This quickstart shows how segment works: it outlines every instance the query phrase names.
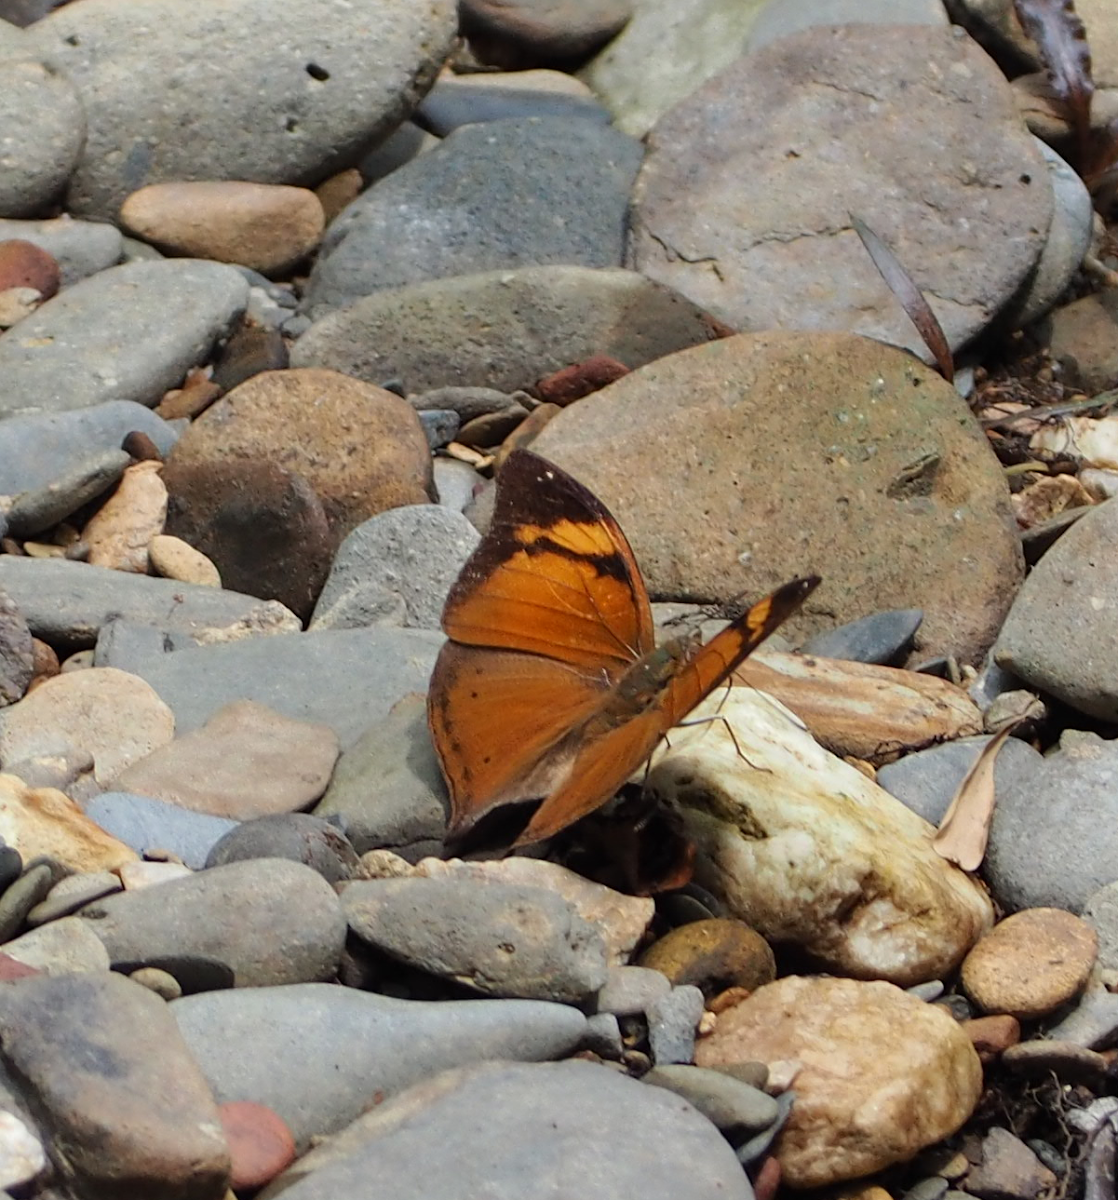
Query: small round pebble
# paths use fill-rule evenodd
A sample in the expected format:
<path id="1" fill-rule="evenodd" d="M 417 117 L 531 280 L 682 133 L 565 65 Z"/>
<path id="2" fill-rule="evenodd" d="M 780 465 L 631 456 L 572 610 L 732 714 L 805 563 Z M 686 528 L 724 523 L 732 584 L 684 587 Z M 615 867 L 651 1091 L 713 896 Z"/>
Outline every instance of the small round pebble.
<path id="1" fill-rule="evenodd" d="M 763 937 L 741 921 L 725 918 L 712 918 L 686 924 L 671 931 L 652 945 L 641 957 L 639 965 L 660 971 L 674 984 L 696 984 L 707 996 L 734 986 L 754 990 L 775 979 L 775 960 L 771 949 Z"/>
<path id="2" fill-rule="evenodd" d="M 653 1061 L 658 1065 L 677 1063 L 689 1063 L 693 1061 L 696 1030 L 704 1010 L 703 992 L 697 987 L 689 984 L 675 987 L 665 996 L 653 1003 L 648 1010 L 649 1042 Z"/>
<path id="3" fill-rule="evenodd" d="M 160 968 L 152 967 L 142 967 L 130 973 L 129 978 L 168 1001 L 178 999 L 182 994 L 182 987 L 178 980 L 170 973 Z"/>
<path id="4" fill-rule="evenodd" d="M 627 1016 L 646 1012 L 652 1004 L 671 991 L 671 982 L 659 971 L 645 967 L 621 966 L 610 969 L 605 984 L 598 994 L 597 1003 L 599 1012 Z"/>
<path id="5" fill-rule="evenodd" d="M 209 558 L 181 539 L 172 535 L 158 534 L 149 541 L 148 548 L 150 562 L 156 573 L 164 577 L 204 586 L 221 587 L 221 579 L 217 568 Z"/>
<path id="6" fill-rule="evenodd" d="M 972 1001 L 986 1013 L 1008 1013 L 1025 1021 L 1047 1015 L 1076 996 L 1083 988 L 1097 957 L 1098 935 L 1085 921 L 1071 913 L 1055 908 L 1024 909 L 1003 921 L 977 943 L 964 960 L 961 973 L 961 984 Z"/>
<path id="7" fill-rule="evenodd" d="M 219 1105 L 219 1115 L 229 1147 L 232 1166 L 230 1183 L 234 1191 L 259 1188 L 271 1181 L 295 1159 L 296 1150 L 294 1138 L 285 1121 L 273 1110 L 261 1104 L 248 1101 L 232 1101 Z"/>

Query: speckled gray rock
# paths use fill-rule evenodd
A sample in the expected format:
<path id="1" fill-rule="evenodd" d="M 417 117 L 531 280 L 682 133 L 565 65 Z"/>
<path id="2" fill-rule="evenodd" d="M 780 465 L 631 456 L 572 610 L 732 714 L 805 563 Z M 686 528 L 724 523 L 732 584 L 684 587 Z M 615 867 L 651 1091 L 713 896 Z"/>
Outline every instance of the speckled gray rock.
<path id="1" fill-rule="evenodd" d="M 338 816 L 358 853 L 381 848 L 389 849 L 414 862 L 428 855 L 440 855 L 447 823 L 448 798 L 439 763 L 435 755 L 427 725 L 425 696 L 418 694 L 403 697 L 382 719 L 372 724 L 340 757 L 325 795 L 314 810 L 317 817 Z"/>
<path id="2" fill-rule="evenodd" d="M 905 25 L 853 25 L 815 27 L 778 40 L 736 61 L 664 116 L 648 136 L 646 157 L 634 191 L 628 264 L 682 292 L 726 322 L 746 330 L 846 330 L 911 349 L 923 357 L 929 353 L 849 225 L 854 211 L 904 260 L 905 268 L 929 296 L 952 347 L 972 339 L 1009 302 L 1037 262 L 1053 212 L 1053 196 L 1043 159 L 1022 123 L 1010 88 L 990 58 L 958 29 L 921 28 L 919 38 Z M 952 212 L 952 221 L 929 219 L 929 196 L 936 212 Z M 977 275 L 964 264 L 981 253 L 984 270 Z M 934 161 L 923 153 L 934 140 Z"/>
<path id="3" fill-rule="evenodd" d="M 612 119 L 609 111 L 590 97 L 540 89 L 486 85 L 484 78 L 453 77 L 440 80 L 419 105 L 413 119 L 441 139 L 465 124 L 531 117 L 556 117 L 588 120 L 607 125 Z"/>
<path id="4" fill-rule="evenodd" d="M 442 637 L 430 631 L 372 627 L 358 630 L 330 630 L 279 637 L 256 638 L 134 659 L 128 668 L 148 681 L 173 710 L 179 734 L 198 728 L 219 708 L 234 699 L 254 699 L 296 719 L 321 722 L 333 728 L 344 750 L 375 723 L 382 719 L 403 694 L 425 691 Z"/>
<path id="5" fill-rule="evenodd" d="M 63 291 L 0 338 L 0 375 L 6 382 L 0 401 L 0 418 L 21 411 L 58 411 L 82 408 L 117 398 L 155 405 L 167 389 L 179 385 L 188 369 L 204 359 L 216 339 L 225 333 L 245 309 L 249 286 L 241 274 L 226 264 L 187 259 L 126 264 L 103 271 Z"/>
<path id="6" fill-rule="evenodd" d="M 24 695 L 34 673 L 32 636 L 26 620 L 15 603 L 4 591 L 0 590 L 0 706 L 14 704 Z"/>
<path id="7" fill-rule="evenodd" d="M 340 545 L 312 616 L 310 628 L 350 628 L 378 622 L 376 616 L 397 598 L 403 603 L 405 626 L 439 630 L 442 610 L 447 593 L 480 538 L 474 526 L 464 517 L 438 505 L 409 505 L 377 514 L 350 532 Z"/>
<path id="8" fill-rule="evenodd" d="M 127 972 L 143 966 L 161 967 L 174 975 L 187 992 L 219 987 L 265 987 L 330 979 L 338 968 L 345 938 L 345 918 L 333 889 L 315 870 L 284 859 L 256 859 L 198 872 L 192 876 L 110 896 L 79 911 L 105 945 L 115 969 Z"/>
<path id="9" fill-rule="evenodd" d="M 261 817 L 241 823 L 222 837 L 211 849 L 206 862 L 207 868 L 253 858 L 285 858 L 308 865 L 332 884 L 360 877 L 363 871 L 358 854 L 344 834 L 332 823 L 307 813 L 287 813 Z"/>
<path id="10" fill-rule="evenodd" d="M 1063 750 L 1045 757 L 1029 784 L 1009 787 L 998 797 L 984 871 L 996 899 L 1008 910 L 1050 906 L 1079 913 L 1093 892 L 1118 879 L 1118 743 L 1090 734 L 1077 734 Z"/>
<path id="11" fill-rule="evenodd" d="M 721 337 L 727 330 L 682 296 L 631 271 L 559 265 L 484 272 L 377 292 L 317 321 L 296 343 L 292 351 L 292 365 L 330 367 L 377 384 L 391 378 L 400 378 L 411 393 L 447 386 L 476 386 L 511 392 L 534 385 L 539 378 L 596 354 L 607 354 L 634 369 L 669 353 Z"/>
<path id="12" fill-rule="evenodd" d="M 496 883 L 484 885 L 462 878 L 406 878 L 352 882 L 342 891 L 342 902 L 352 934 L 398 961 L 467 986 L 486 995 L 582 1003 L 605 983 L 607 972 L 606 947 L 599 933 L 563 898 L 547 889 Z"/>
<path id="13" fill-rule="evenodd" d="M 801 648 L 803 654 L 886 665 L 899 665 L 898 660 L 903 660 L 923 619 L 923 612 L 919 609 L 903 609 L 876 613 L 809 638 Z"/>
<path id="14" fill-rule="evenodd" d="M 375 1097 L 391 1095 L 443 1069 L 493 1059 L 536 1061 L 564 1055 L 580 1044 L 587 1019 L 573 1007 L 536 1001 L 496 1000 L 426 1002 L 402 1000 L 325 984 L 301 985 L 208 993 L 175 1001 L 170 1009 L 220 1103 L 243 1099 L 267 1105 L 283 1117 L 303 1151 L 312 1137 L 339 1131 L 376 1102 Z"/>
<path id="15" fill-rule="evenodd" d="M 59 263 L 62 287 L 68 287 L 79 280 L 119 263 L 122 258 L 124 240 L 119 229 L 108 223 L 75 220 L 66 216 L 43 220 L 0 220 L 0 240 L 17 239 L 29 241 L 50 253 Z"/>
<path id="16" fill-rule="evenodd" d="M 599 1012 L 627 1016 L 641 1014 L 671 991 L 672 985 L 665 975 L 652 968 L 626 965 L 610 969 L 606 982 L 597 996 L 596 1005 Z"/>
<path id="17" fill-rule="evenodd" d="M 93 646 L 102 627 L 122 614 L 139 623 L 185 633 L 252 628 L 271 632 L 299 627 L 295 616 L 274 601 L 265 601 L 216 588 L 112 570 L 59 559 L 37 559 L 0 554 L 0 588 L 7 592 L 21 611 L 35 635 L 55 645 L 77 648 Z"/>
<path id="18" fill-rule="evenodd" d="M 1118 970 L 1118 874 L 1115 881 L 1101 888 L 1090 896 L 1085 904 L 1081 915 L 1095 929 L 1099 936 L 1099 946 L 1098 963 L 1103 969 Z"/>
<path id="19" fill-rule="evenodd" d="M 564 263 L 596 267 L 621 266 L 629 193 L 643 153 L 639 143 L 609 126 L 557 118 L 526 118 L 458 129 L 431 152 L 409 162 L 362 194 L 330 225 L 308 284 L 303 308 L 313 317 L 379 290 L 445 277 L 535 264 Z"/>
<path id="20" fill-rule="evenodd" d="M 473 1070 L 444 1073 L 367 1114 L 339 1137 L 303 1158 L 260 1195 L 262 1200 L 324 1200 L 371 1195 L 368 1181 L 375 1180 L 376 1191 L 400 1200 L 473 1200 L 482 1196 L 498 1198 L 578 1196 L 582 1200 L 751 1200 L 753 1191 L 727 1143 L 687 1102 L 662 1090 L 649 1088 L 596 1064 L 575 1062 L 537 1065 L 490 1064 Z"/>
<path id="21" fill-rule="evenodd" d="M 649 1041 L 653 1062 L 657 1065 L 692 1063 L 696 1031 L 704 1010 L 704 999 L 702 990 L 692 984 L 674 986 L 668 994 L 652 1002 L 648 1009 Z"/>
<path id="22" fill-rule="evenodd" d="M 982 736 L 961 739 L 916 752 L 878 769 L 877 780 L 878 784 L 936 827 L 942 819 L 954 794 L 990 737 Z M 1044 759 L 1030 744 L 1011 736 L 1001 747 L 995 765 L 995 787 L 999 797 L 1012 787 L 1028 789 L 1043 767 Z"/>
<path id="23" fill-rule="evenodd" d="M 412 4 L 367 0 L 360 6 L 316 0 L 292 0 L 280 14 L 269 0 L 211 0 L 186 6 L 175 0 L 142 0 L 124 5 L 108 0 L 64 7 L 26 31 L 36 52 L 68 73 L 85 104 L 90 126 L 85 150 L 68 195 L 71 212 L 113 219 L 124 197 L 144 185 L 168 180 L 230 178 L 268 183 L 314 182 L 356 159 L 364 145 L 394 128 L 425 91 L 444 59 L 457 28 L 452 0 L 426 0 Z"/>
<path id="24" fill-rule="evenodd" d="M 1111 1049 L 1118 1041 L 1118 996 L 1102 986 L 1089 986 L 1078 999 L 1072 1011 L 1056 1024 L 1045 1031 L 1045 1038 L 1057 1040 L 1094 1050 Z M 1098 930 L 1098 921 L 1088 920 Z M 1113 945 L 1109 952 L 1113 961 Z M 1089 912 L 1085 908 L 1084 917 Z M 1113 928 L 1109 932 L 1113 938 Z"/>
<path id="25" fill-rule="evenodd" d="M 53 1157 L 70 1193 L 86 1196 L 156 1195 L 186 1200 L 201 1200 L 222 1195 L 228 1179 L 228 1149 L 213 1098 L 164 1001 L 146 989 L 112 972 L 102 971 L 26 979 L 0 990 L 0 1032 L 3 1062 L 56 1149 L 66 1148 Z"/>
<path id="26" fill-rule="evenodd" d="M 1049 693 L 1089 715 L 1112 721 L 1118 718 L 1118 624 L 1113 619 L 1113 598 L 1118 592 L 1118 557 L 1111 552 L 1118 538 L 1118 500 L 1109 500 L 1094 508 L 1072 526 L 1038 562 L 1022 585 L 1003 625 L 994 650 L 995 660 L 1033 687 Z"/>
<path id="27" fill-rule="evenodd" d="M 196 870 L 205 866 L 212 847 L 231 830 L 237 828 L 239 822 L 207 814 L 191 812 L 176 805 L 145 796 L 118 791 L 108 791 L 95 796 L 84 805 L 84 812 L 101 827 L 140 854 L 153 850 L 165 850 L 174 853 L 188 866 Z"/>
<path id="28" fill-rule="evenodd" d="M 0 217 L 18 218 L 41 211 L 62 190 L 78 162 L 85 136 L 85 115 L 81 101 L 66 76 L 37 62 L 0 62 L 0 126 L 4 131 L 2 169 L 0 173 Z"/>
<path id="29" fill-rule="evenodd" d="M 132 401 L 116 400 L 76 410 L 14 416 L 0 421 L 0 494 L 11 496 L 50 485 L 94 454 L 117 450 L 126 434 L 137 430 L 149 436 L 163 454 L 168 454 L 177 437 L 177 430 L 149 409 Z"/>

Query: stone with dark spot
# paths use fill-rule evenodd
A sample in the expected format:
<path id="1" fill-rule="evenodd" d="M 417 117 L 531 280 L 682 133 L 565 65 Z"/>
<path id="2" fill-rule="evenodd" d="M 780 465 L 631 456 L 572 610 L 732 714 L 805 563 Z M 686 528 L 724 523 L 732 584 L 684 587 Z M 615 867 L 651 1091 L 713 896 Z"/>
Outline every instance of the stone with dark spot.
<path id="1" fill-rule="evenodd" d="M 85 1196 L 157 1196 L 170 1200 L 214 1200 L 227 1185 L 230 1162 L 214 1099 L 165 1002 L 150 991 L 110 971 L 93 971 L 25 979 L 0 988 L 0 1055 L 24 1102 L 35 1111 L 40 1126 L 58 1150 L 54 1163 L 75 1193 Z"/>
<path id="2" fill-rule="evenodd" d="M 246 459 L 234 462 L 169 463 L 162 476 L 169 492 L 166 531 L 207 556 L 215 564 L 226 589 L 278 601 L 305 620 L 310 615 L 329 570 L 335 544 L 320 497 L 303 477 L 270 461 Z"/>
<path id="3" fill-rule="evenodd" d="M 732 987 L 753 990 L 775 979 L 775 962 L 772 950 L 763 937 L 743 922 L 728 918 L 713 918 L 681 925 L 656 941 L 641 955 L 640 966 L 660 971 L 673 984 L 695 984 L 709 996 Z"/>

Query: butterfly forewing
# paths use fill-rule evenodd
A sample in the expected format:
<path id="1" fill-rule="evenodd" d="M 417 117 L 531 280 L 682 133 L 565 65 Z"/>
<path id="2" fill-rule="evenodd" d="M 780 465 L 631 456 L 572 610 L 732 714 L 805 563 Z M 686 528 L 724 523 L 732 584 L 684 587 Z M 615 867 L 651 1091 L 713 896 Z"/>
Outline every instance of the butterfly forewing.
<path id="1" fill-rule="evenodd" d="M 647 594 L 628 541 L 610 514 L 590 491 L 530 451 L 519 450 L 510 455 L 499 474 L 493 523 L 449 595 L 443 617 L 444 630 L 455 642 L 530 652 L 614 675 L 653 646 L 653 627 Z"/>
<path id="2" fill-rule="evenodd" d="M 740 617 L 718 633 L 683 664 L 668 688 L 664 698 L 665 731 L 678 724 L 716 687 L 727 679 L 736 667 L 773 632 L 798 609 L 820 581 L 818 575 L 792 580 L 752 606 Z"/>

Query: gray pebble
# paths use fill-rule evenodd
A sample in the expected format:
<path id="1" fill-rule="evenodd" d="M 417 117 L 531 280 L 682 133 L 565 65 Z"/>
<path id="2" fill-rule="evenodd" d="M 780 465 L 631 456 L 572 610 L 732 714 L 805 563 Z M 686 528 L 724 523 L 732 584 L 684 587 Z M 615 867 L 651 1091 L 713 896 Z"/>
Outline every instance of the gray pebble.
<path id="1" fill-rule="evenodd" d="M 360 160 L 358 168 L 366 184 L 370 184 L 390 174 L 405 163 L 439 144 L 439 139 L 428 133 L 410 121 L 404 121 L 386 137 L 376 143 L 375 147 Z"/>
<path id="2" fill-rule="evenodd" d="M 700 1067 L 676 1064 L 656 1066 L 642 1078 L 643 1082 L 668 1089 L 685 1098 L 718 1127 L 733 1144 L 768 1129 L 779 1118 L 778 1102 L 762 1091 L 721 1072 Z"/>
<path id="3" fill-rule="evenodd" d="M 877 783 L 930 823 L 938 827 L 956 790 L 986 744 L 992 739 L 988 736 L 964 738 L 912 753 L 878 769 Z M 1043 768 L 1044 758 L 1026 742 L 1011 736 L 1001 747 L 995 765 L 995 787 L 999 798 L 1012 788 L 1027 787 Z"/>
<path id="4" fill-rule="evenodd" d="M 945 986 L 941 980 L 931 980 L 906 989 L 908 993 L 926 1002 L 936 1001 L 945 992 Z"/>
<path id="5" fill-rule="evenodd" d="M 401 506 L 376 515 L 352 530 L 340 545 L 314 611 L 310 628 L 349 628 L 368 624 L 368 612 L 376 609 L 383 596 L 399 596 L 404 600 L 405 622 L 410 627 L 438 630 L 447 593 L 480 539 L 476 529 L 463 516 L 436 504 Z"/>
<path id="6" fill-rule="evenodd" d="M 234 863 L 154 886 L 110 896 L 85 907 L 79 914 L 105 943 L 114 969 L 127 972 L 148 965 L 168 970 L 188 992 L 218 987 L 265 987 L 331 978 L 338 968 L 345 939 L 345 919 L 334 891 L 317 873 L 302 865 L 277 858 Z"/>
<path id="7" fill-rule="evenodd" d="M 0 706 L 15 704 L 23 697 L 34 675 L 34 655 L 31 631 L 26 620 L 17 606 L 7 594 L 0 589 Z"/>
<path id="8" fill-rule="evenodd" d="M 440 853 L 446 829 L 449 801 L 443 776 L 431 742 L 427 724 L 425 696 L 404 696 L 384 718 L 373 724 L 339 759 L 326 792 L 314 811 L 316 816 L 341 818 L 350 841 L 360 854 L 375 849 L 390 849 L 411 861 Z"/>
<path id="9" fill-rule="evenodd" d="M 32 928 L 65 917 L 88 903 L 122 890 L 123 886 L 118 875 L 108 871 L 78 872 L 56 882 L 45 898 L 33 907 L 27 914 L 27 924 Z"/>
<path id="10" fill-rule="evenodd" d="M 901 1200 L 942 1200 L 949 1189 L 950 1185 L 949 1181 L 943 1177 L 932 1175 L 919 1180 L 904 1192 Z"/>
<path id="11" fill-rule="evenodd" d="M 9 887 L 21 875 L 23 868 L 22 856 L 14 847 L 4 844 L 0 844 L 0 892 Z"/>
<path id="12" fill-rule="evenodd" d="M 433 464 L 434 483 L 441 505 L 457 512 L 462 512 L 473 499 L 475 486 L 480 482 L 480 477 L 475 470 L 466 463 L 443 457 L 436 457 Z"/>
<path id="13" fill-rule="evenodd" d="M 229 628 L 240 625 L 265 631 L 299 626 L 295 616 L 278 604 L 216 588 L 102 568 L 58 559 L 38 559 L 0 554 L 0 587 L 11 597 L 25 617 L 34 635 L 60 648 L 92 647 L 103 625 L 121 615 L 145 625 L 186 632 Z"/>
<path id="14" fill-rule="evenodd" d="M 59 871 L 48 863 L 30 864 L 20 877 L 8 886 L 0 897 L 0 944 L 14 937 L 24 925 L 28 913 L 45 898 L 60 875 Z"/>
<path id="15" fill-rule="evenodd" d="M 60 412 L 18 415 L 0 421 L 0 494 L 13 496 L 51 486 L 56 480 L 77 470 L 93 456 L 120 450 L 124 436 L 133 431 L 142 432 L 152 439 L 163 455 L 168 454 L 177 437 L 176 430 L 147 408 L 132 401 L 113 400 L 86 408 Z"/>
<path id="16" fill-rule="evenodd" d="M 204 361 L 217 338 L 225 333 L 245 309 L 249 287 L 236 270 L 225 264 L 188 259 L 126 264 L 99 273 L 64 290 L 20 323 L 17 337 L 0 337 L 0 375 L 6 382 L 0 401 L 0 417 L 26 410 L 56 412 L 82 408 L 114 399 L 127 399 L 154 406 L 166 390 L 179 385 L 188 369 Z M 173 321 L 167 319 L 168 310 L 176 313 Z"/>
<path id="17" fill-rule="evenodd" d="M 117 226 L 107 223 L 75 220 L 67 216 L 44 220 L 0 220 L 0 240 L 18 239 L 28 241 L 51 254 L 59 264 L 62 288 L 66 288 L 80 280 L 117 264 L 122 260 L 123 238 Z"/>
<path id="18" fill-rule="evenodd" d="M 307 813 L 293 812 L 259 817 L 236 825 L 221 837 L 210 850 L 205 865 L 211 867 L 253 858 L 285 858 L 309 866 L 331 884 L 361 876 L 362 869 L 359 856 L 350 842 L 332 823 Z"/>
<path id="19" fill-rule="evenodd" d="M 129 668 L 149 682 L 173 711 L 178 734 L 199 728 L 220 708 L 234 699 L 254 699 L 292 718 L 327 724 L 334 730 L 344 750 L 386 715 L 400 696 L 425 690 L 442 637 L 431 631 L 372 627 L 352 630 L 326 630 L 290 635 L 252 638 L 161 655 L 155 659 L 132 662 Z M 0 586 L 4 586 L 2 562 L 0 557 Z"/>
<path id="20" fill-rule="evenodd" d="M 505 411 L 523 404 L 526 398 L 524 393 L 509 393 L 486 387 L 449 386 L 436 388 L 408 397 L 409 401 L 417 410 L 434 409 L 443 409 L 455 412 L 463 423 L 467 422 L 477 417 Z"/>
<path id="21" fill-rule="evenodd" d="M 776 1097 L 778 1112 L 776 1120 L 765 1130 L 757 1134 L 737 1147 L 737 1157 L 743 1166 L 747 1166 L 759 1160 L 768 1152 L 778 1134 L 786 1123 L 794 1105 L 796 1096 L 794 1091 L 788 1090 Z"/>
<path id="22" fill-rule="evenodd" d="M 1103 969 L 1118 970 L 1118 881 L 1106 885 L 1093 893 L 1085 902 L 1081 915 L 1095 929 L 1099 939 L 1098 963 Z"/>
<path id="23" fill-rule="evenodd" d="M 120 480 L 125 468 L 132 462 L 131 456 L 119 448 L 102 451 L 70 468 L 46 486 L 23 492 L 16 497 L 7 515 L 9 530 L 13 537 L 29 538 L 46 530 L 64 520 L 89 501 L 105 492 Z"/>
<path id="24" fill-rule="evenodd" d="M 587 1019 L 574 1007 L 537 1001 L 487 1000 L 423 1002 L 397 999 L 327 984 L 227 990 L 186 997 L 170 1005 L 185 1040 L 220 1102 L 249 1100 L 269 1106 L 287 1122 L 302 1152 L 313 1137 L 339 1131 L 376 1103 L 376 1096 L 388 1096 L 443 1069 L 495 1059 L 535 1061 L 565 1055 L 581 1044 Z"/>
<path id="25" fill-rule="evenodd" d="M 90 971 L 109 971 L 109 957 L 104 945 L 86 922 L 74 917 L 64 917 L 34 929 L 4 944 L 0 949 L 5 954 L 48 975 Z"/>
<path id="26" fill-rule="evenodd" d="M 64 187 L 78 161 L 85 137 L 85 113 L 72 83 L 62 73 L 51 71 L 40 62 L 0 62 L 0 128 L 4 128 L 3 169 L 0 173 L 0 216 L 8 218 L 23 217 L 41 211 Z"/>
<path id="27" fill-rule="evenodd" d="M 84 812 L 104 829 L 141 855 L 154 850 L 170 851 L 195 871 L 206 865 L 208 856 L 216 843 L 239 824 L 234 820 L 191 811 L 178 805 L 145 796 L 122 791 L 110 791 L 99 794 L 86 803 Z"/>
<path id="28" fill-rule="evenodd" d="M 456 79 L 437 82 L 421 102 L 411 118 L 419 126 L 442 139 L 463 125 L 532 117 L 551 117 L 569 120 L 587 120 L 608 126 L 612 117 L 607 109 L 591 98 L 528 88 L 497 87 Z"/>
<path id="29" fill-rule="evenodd" d="M 607 978 L 597 997 L 598 1012 L 611 1013 L 617 1016 L 627 1016 L 645 1013 L 658 1001 L 670 993 L 672 984 L 660 971 L 638 966 L 610 967 Z"/>
<path id="30" fill-rule="evenodd" d="M 600 1012 L 588 1017 L 586 1031 L 581 1048 L 592 1052 L 609 1061 L 620 1061 L 625 1049 L 620 1027 L 616 1016 L 607 1012 Z"/>
<path id="31" fill-rule="evenodd" d="M 919 609 L 904 609 L 876 613 L 812 637 L 801 647 L 804 654 L 882 665 L 899 665 L 907 655 L 923 619 L 923 612 Z"/>
<path id="32" fill-rule="evenodd" d="M 704 999 L 702 990 L 692 984 L 673 987 L 668 994 L 653 1002 L 647 1013 L 649 1025 L 649 1041 L 653 1062 L 658 1065 L 677 1063 L 687 1064 L 693 1062 L 696 1031 L 704 1010 Z"/>
<path id="33" fill-rule="evenodd" d="M 448 877 L 389 879 L 349 883 L 341 894 L 351 933 L 393 959 L 492 996 L 584 1002 L 604 985 L 607 969 L 606 949 L 600 933 L 558 894 L 547 889 Z"/>
<path id="34" fill-rule="evenodd" d="M 1047 1030 L 1046 1037 L 1070 1043 L 1093 1050 L 1106 1050 L 1118 1045 L 1118 996 L 1102 987 L 1089 987 L 1079 998 L 1073 1010 L 1059 1022 Z"/>
<path id="35" fill-rule="evenodd" d="M 462 421 L 457 414 L 450 410 L 442 409 L 424 409 L 417 412 L 431 450 L 441 449 L 456 438 Z"/>
<path id="36" fill-rule="evenodd" d="M 302 304 L 313 318 L 375 291 L 445 277 L 519 267 L 526 262 L 576 264 L 594 267 L 621 266 L 624 252 L 625 217 L 631 188 L 643 155 L 641 144 L 607 125 L 552 117 L 517 119 L 459 128 L 430 152 L 406 164 L 358 197 L 328 228 Z"/>

